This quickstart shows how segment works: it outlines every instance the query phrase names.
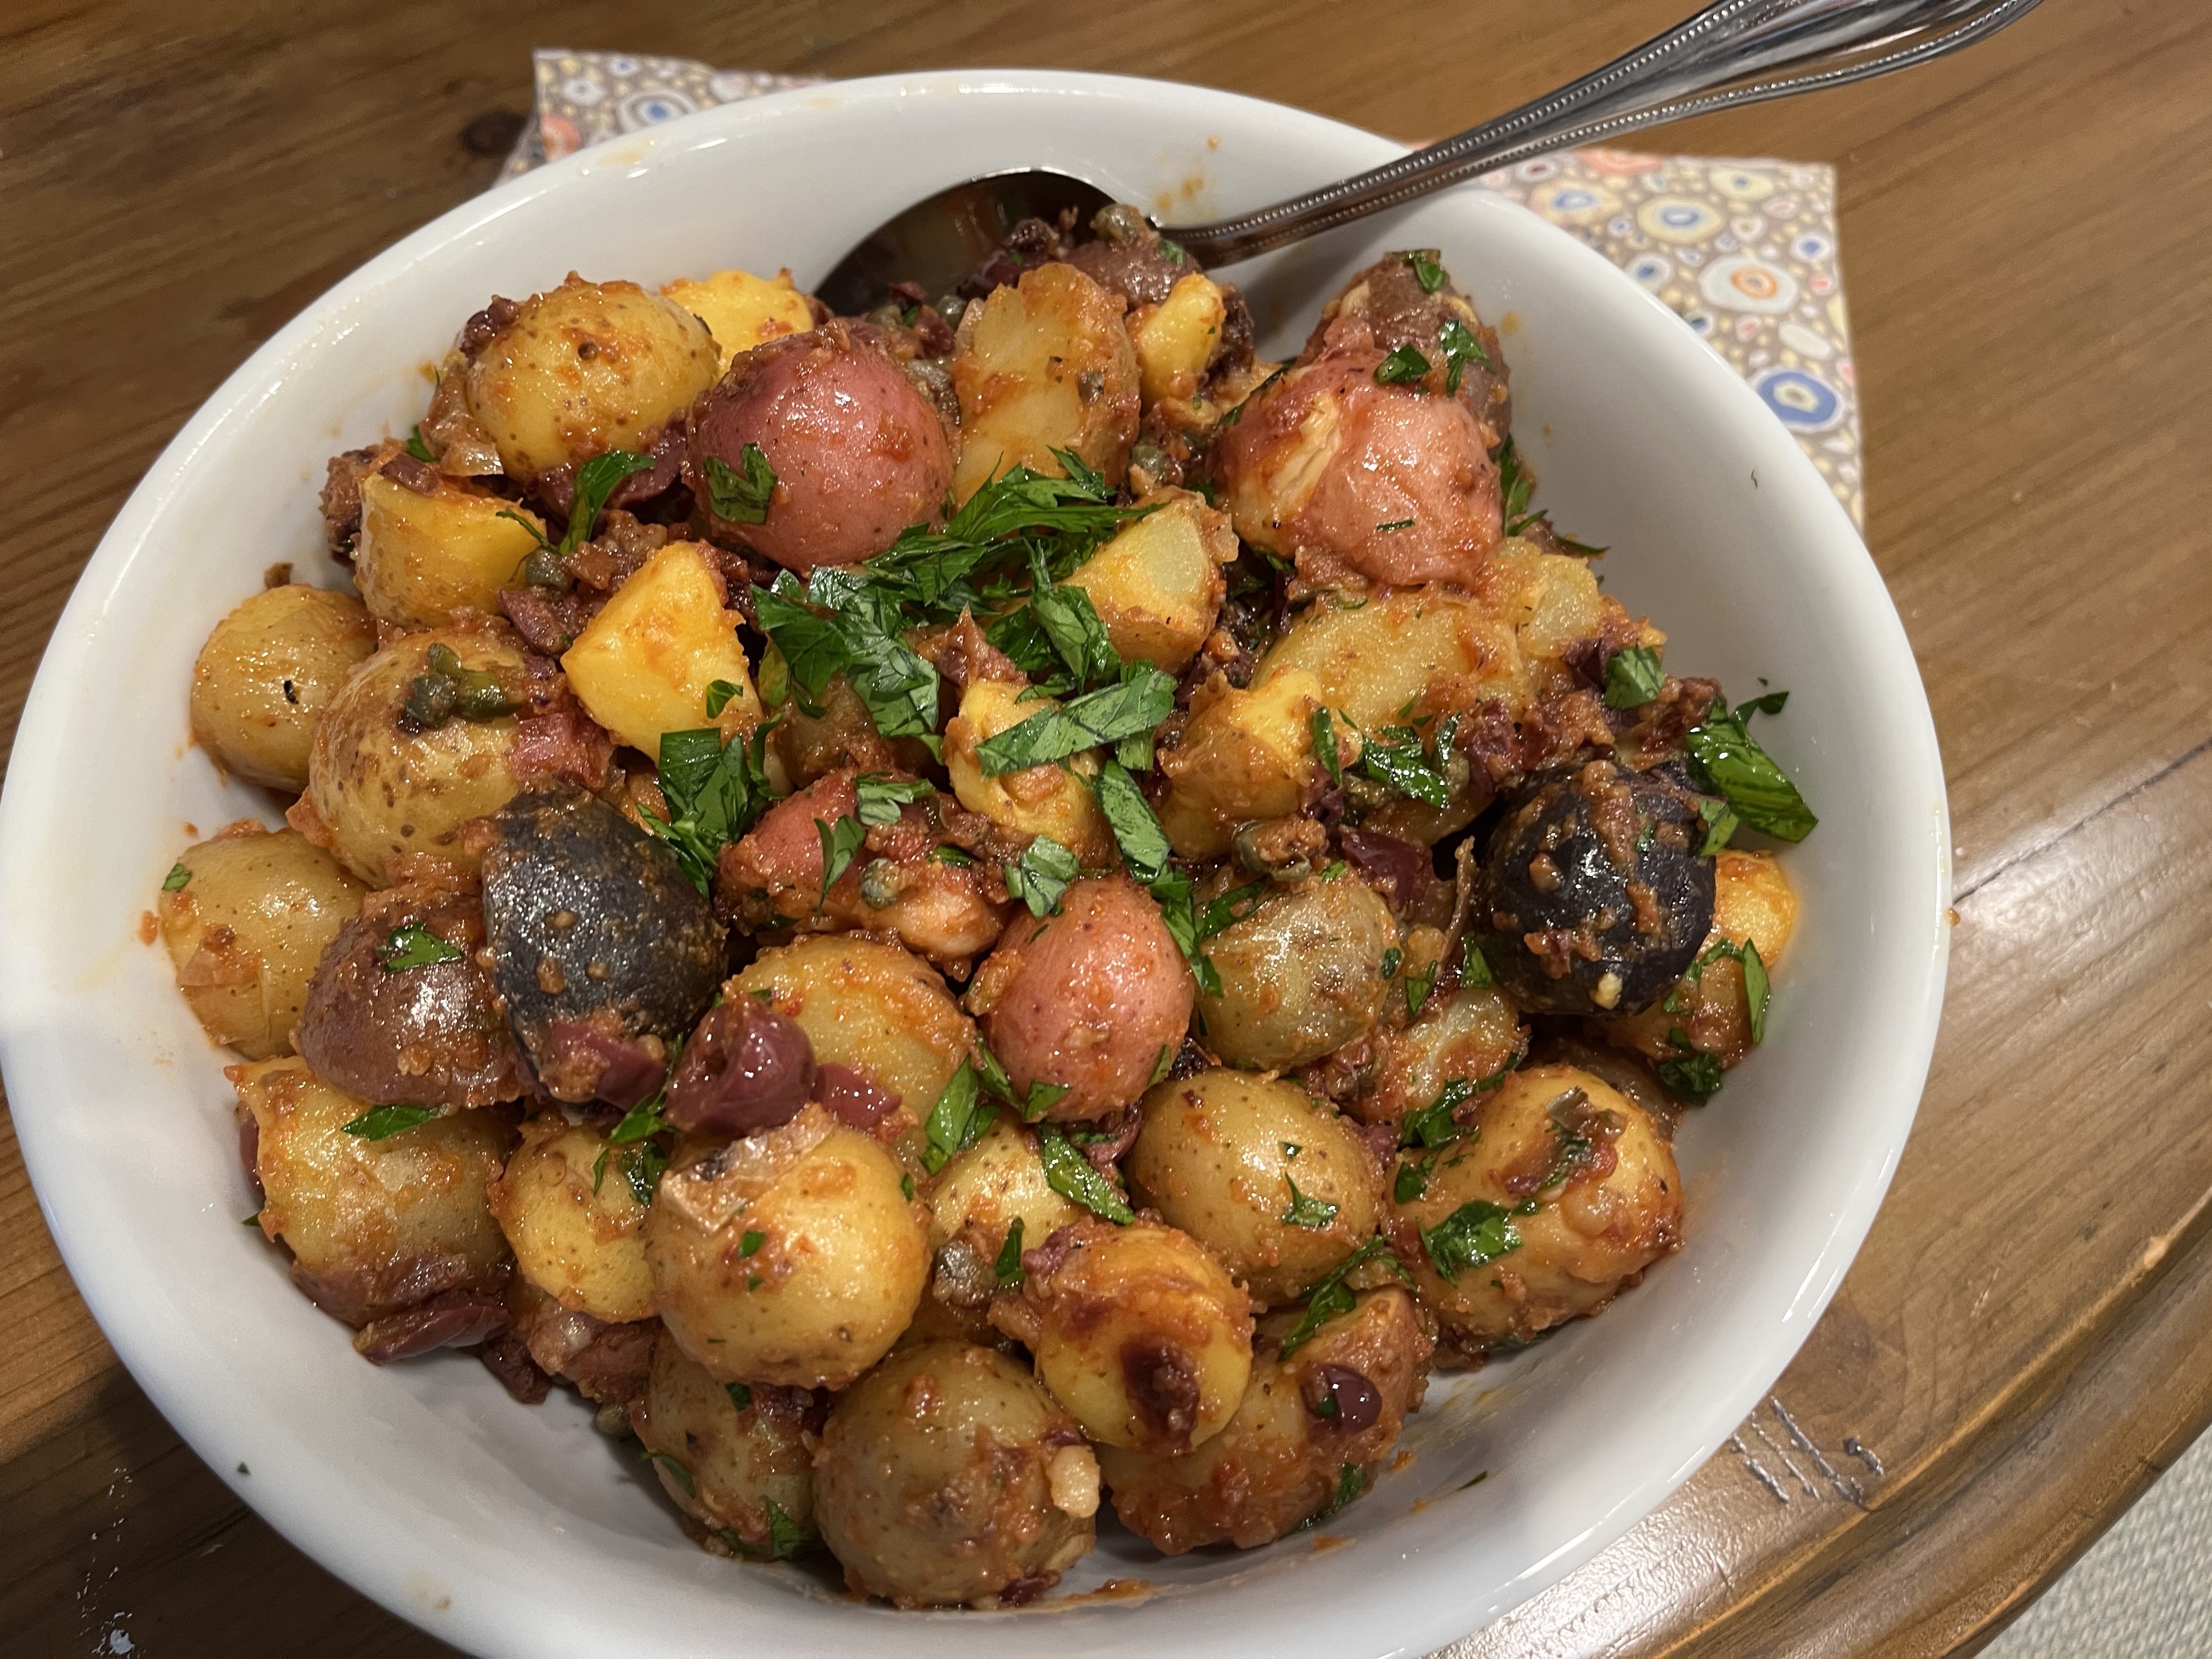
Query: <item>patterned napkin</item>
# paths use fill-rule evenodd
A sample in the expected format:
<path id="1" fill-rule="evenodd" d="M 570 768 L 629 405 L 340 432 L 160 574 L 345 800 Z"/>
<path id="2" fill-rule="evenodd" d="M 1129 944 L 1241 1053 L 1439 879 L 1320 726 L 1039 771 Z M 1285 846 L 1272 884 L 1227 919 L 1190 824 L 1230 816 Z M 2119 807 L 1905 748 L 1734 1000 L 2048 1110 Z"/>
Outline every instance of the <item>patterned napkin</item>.
<path id="1" fill-rule="evenodd" d="M 1780 161 L 1668 156 L 1589 149 L 1539 158 L 1483 176 L 1479 184 L 1518 202 L 1584 240 L 1667 303 L 1749 383 L 1789 429 L 1863 532 L 1860 420 L 1839 263 L 1832 167 Z M 540 49 L 534 55 L 537 112 L 501 174 L 506 179 L 607 139 L 704 108 L 817 82 L 821 78 L 723 70 L 682 58 Z"/>

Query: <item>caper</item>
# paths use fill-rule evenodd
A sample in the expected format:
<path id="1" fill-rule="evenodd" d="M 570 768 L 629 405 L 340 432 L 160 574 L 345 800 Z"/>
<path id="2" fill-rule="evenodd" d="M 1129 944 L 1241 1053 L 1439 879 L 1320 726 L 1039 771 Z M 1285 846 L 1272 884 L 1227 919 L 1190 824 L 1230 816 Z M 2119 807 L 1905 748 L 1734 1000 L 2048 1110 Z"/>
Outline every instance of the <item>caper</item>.
<path id="1" fill-rule="evenodd" d="M 457 654 L 451 647 L 441 641 L 433 643 L 428 647 L 425 659 L 427 670 L 431 674 L 457 679 L 463 672 L 463 666 Z"/>
<path id="2" fill-rule="evenodd" d="M 859 886 L 860 895 L 865 903 L 873 909 L 885 908 L 896 901 L 904 885 L 903 873 L 891 860 L 879 858 L 872 861 L 861 872 Z"/>
<path id="3" fill-rule="evenodd" d="M 1100 209 L 1091 221 L 1091 228 L 1099 240 L 1114 244 L 1121 244 L 1141 237 L 1147 228 L 1145 219 L 1139 211 L 1128 204 L 1115 203 Z"/>
<path id="4" fill-rule="evenodd" d="M 573 586 L 574 579 L 556 550 L 549 545 L 541 545 L 532 552 L 522 563 L 521 574 L 525 584 L 534 587 L 565 591 Z"/>
<path id="5" fill-rule="evenodd" d="M 402 708 L 402 722 L 411 731 L 420 732 L 442 726 L 454 713 L 459 689 L 453 679 L 442 674 L 419 675 L 411 681 Z"/>
<path id="6" fill-rule="evenodd" d="M 1142 471 L 1156 482 L 1164 475 L 1170 464 L 1169 458 L 1163 447 L 1149 441 L 1140 440 L 1133 445 L 1129 459 L 1129 466 L 1132 471 Z"/>
<path id="7" fill-rule="evenodd" d="M 466 720 L 480 721 L 497 719 L 514 712 L 519 705 L 507 696 L 492 674 L 481 672 L 466 672 L 455 681 L 453 711 Z"/>

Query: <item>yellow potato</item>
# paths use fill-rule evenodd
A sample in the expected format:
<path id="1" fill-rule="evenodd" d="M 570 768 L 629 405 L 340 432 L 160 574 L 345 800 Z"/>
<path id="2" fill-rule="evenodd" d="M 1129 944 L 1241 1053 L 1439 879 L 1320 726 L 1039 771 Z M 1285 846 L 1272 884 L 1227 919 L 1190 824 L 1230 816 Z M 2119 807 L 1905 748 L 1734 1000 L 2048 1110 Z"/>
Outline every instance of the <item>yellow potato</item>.
<path id="1" fill-rule="evenodd" d="M 1514 1073 L 1486 1100 L 1471 1133 L 1436 1150 L 1403 1152 L 1386 1229 L 1424 1304 L 1437 1316 L 1446 1341 L 1465 1357 L 1516 1345 L 1565 1320 L 1601 1311 L 1626 1281 L 1679 1246 L 1683 1211 L 1682 1182 L 1670 1149 L 1643 1109 L 1589 1073 L 1565 1065 L 1544 1065 Z"/>
<path id="2" fill-rule="evenodd" d="M 1136 313 L 1130 320 L 1130 331 L 1139 367 L 1142 397 L 1146 404 L 1164 400 L 1186 401 L 1194 397 L 1219 344 L 1228 311 L 1221 289 L 1202 273 L 1194 272 L 1177 280 L 1163 302 Z"/>
<path id="3" fill-rule="evenodd" d="M 1597 632 L 1601 618 L 1601 596 L 1589 561 L 1566 555 L 1543 553 L 1520 538 L 1507 538 L 1492 550 L 1484 586 L 1486 598 L 1516 626 L 1521 653 L 1529 659 L 1556 660 L 1572 647 Z"/>
<path id="4" fill-rule="evenodd" d="M 1170 673 L 1182 673 L 1214 626 L 1226 587 L 1221 569 L 1237 556 L 1237 544 L 1228 519 L 1193 492 L 1171 489 L 1150 495 L 1139 505 L 1157 505 L 1158 509 L 1127 526 L 1070 574 L 1066 583 L 1085 590 L 1115 648 L 1126 659 L 1146 660 Z"/>
<path id="5" fill-rule="evenodd" d="M 718 679 L 738 688 L 717 717 L 726 732 L 750 732 L 763 713 L 744 649 L 735 633 L 740 617 L 722 607 L 722 591 L 709 564 L 713 551 L 698 543 L 678 542 L 663 545 L 621 586 L 586 626 L 561 660 L 571 687 L 590 716 L 624 743 L 657 758 L 663 733 L 708 726 L 705 702 L 709 687 Z"/>
<path id="6" fill-rule="evenodd" d="M 653 1314 L 651 1285 L 641 1231 L 647 1210 L 622 1172 L 617 1153 L 603 1137 L 554 1113 L 525 1124 L 520 1146 L 489 1191 L 491 1208 L 515 1254 L 519 1272 L 566 1309 L 613 1323 L 646 1319 Z"/>
<path id="7" fill-rule="evenodd" d="M 787 267 L 771 280 L 739 270 L 726 270 L 702 279 L 681 278 L 663 286 L 662 294 L 702 321 L 712 333 L 718 352 L 720 369 L 726 371 L 733 356 L 775 337 L 811 331 L 816 326 L 808 298 L 795 289 Z"/>
<path id="8" fill-rule="evenodd" d="M 441 643 L 453 651 L 465 671 L 487 673 L 519 693 L 524 672 L 521 652 L 508 635 L 493 629 L 459 629 L 403 636 L 361 665 L 316 723 L 305 805 L 328 833 L 331 848 L 349 869 L 374 887 L 386 884 L 386 864 L 396 854 L 413 853 L 473 866 L 458 842 L 461 825 L 503 806 L 520 789 L 508 763 L 517 723 L 512 714 L 475 720 L 457 714 L 426 729 L 412 730 L 404 714 L 412 682 L 427 672 L 428 648 Z"/>
<path id="9" fill-rule="evenodd" d="M 719 1381 L 768 1382 L 799 1388 L 846 1388 L 890 1349 L 913 1317 L 929 1275 L 927 1220 L 897 1162 L 873 1138 L 836 1121 L 817 1105 L 782 1128 L 721 1146 L 687 1145 L 660 1182 L 643 1231 L 657 1310 L 674 1340 Z"/>
<path id="10" fill-rule="evenodd" d="M 213 630 L 196 661 L 190 702 L 192 733 L 224 771 L 249 781 L 297 792 L 306 787 L 313 724 L 356 665 L 375 650 L 375 630 L 362 603 L 350 595 L 289 583 L 256 593 L 232 611 Z"/>
<path id="11" fill-rule="evenodd" d="M 1181 1230 L 1144 1219 L 1122 1227 L 1094 1219 L 1060 1235 L 1066 1248 L 1049 1271 L 1028 1273 L 1022 1291 L 1000 1295 L 991 1310 L 994 1324 L 1031 1349 L 1039 1378 L 1095 1442 L 1164 1456 L 1185 1452 L 1218 1433 L 1235 1411 L 1251 1371 L 1253 1325 L 1249 1297 L 1212 1255 Z"/>
<path id="12" fill-rule="evenodd" d="M 775 1548 L 775 1513 L 779 1510 L 787 1529 L 813 1530 L 814 1516 L 812 1462 L 818 1437 L 806 1426 L 813 1408 L 808 1395 L 768 1384 L 729 1383 L 714 1378 L 664 1332 L 655 1343 L 645 1393 L 630 1411 L 630 1421 L 670 1499 L 708 1528 L 709 1549 L 741 1557 L 769 1555 Z"/>
<path id="13" fill-rule="evenodd" d="M 1723 849 L 1716 857 L 1715 869 L 1714 929 L 1734 945 L 1754 943 L 1765 966 L 1771 969 L 1780 963 L 1795 931 L 1799 902 L 1785 872 L 1772 853 Z"/>
<path id="14" fill-rule="evenodd" d="M 185 850 L 167 880 L 182 884 L 165 887 L 159 898 L 159 925 L 183 995 L 211 1038 L 255 1060 L 292 1053 L 291 1033 L 324 950 L 360 908 L 367 890 L 325 852 L 291 830 L 271 833 L 249 823 Z"/>
<path id="15" fill-rule="evenodd" d="M 1014 1222 L 1021 1222 L 1024 1249 L 1041 1246 L 1057 1228 L 1083 1221 L 1089 1212 L 1060 1194 L 1048 1182 L 1036 1140 L 1029 1131 L 1003 1115 L 974 1145 L 948 1163 L 926 1193 L 931 1213 L 930 1245 L 933 1254 L 957 1237 L 965 1240 L 981 1261 L 994 1263 Z"/>
<path id="16" fill-rule="evenodd" d="M 1375 1231 L 1380 1206 L 1379 1170 L 1351 1126 L 1291 1084 L 1218 1067 L 1187 1079 L 1161 1082 L 1145 1097 L 1143 1127 L 1124 1164 L 1137 1198 L 1213 1251 L 1262 1307 L 1288 1302 L 1304 1294 Z"/>
<path id="17" fill-rule="evenodd" d="M 817 1062 L 843 1065 L 898 1099 L 918 1119 L 925 1119 L 962 1061 L 975 1051 L 975 1024 L 958 1007 L 940 975 L 898 945 L 852 935 L 821 935 L 763 950 L 726 988 L 726 995 L 763 995 L 768 1006 L 792 1018 L 807 1035 Z"/>
<path id="18" fill-rule="evenodd" d="M 1713 924 L 1695 962 L 1665 998 L 1640 1014 L 1605 1021 L 1605 1038 L 1617 1046 L 1633 1048 L 1653 1060 L 1683 1058 L 1685 1036 L 1689 1052 L 1713 1054 L 1725 1069 L 1740 1063 L 1753 1047 L 1744 963 L 1740 956 L 1718 953 L 1720 947 L 1754 945 L 1764 969 L 1771 974 L 1794 933 L 1798 900 L 1774 854 L 1723 849 L 1716 856 Z"/>
<path id="19" fill-rule="evenodd" d="M 1218 859 L 1230 851 L 1235 830 L 1242 823 L 1292 816 L 1299 811 L 1320 766 L 1313 750 L 1313 714 L 1328 704 L 1322 685 L 1310 672 L 1289 667 L 1264 684 L 1239 690 L 1218 675 L 1196 692 L 1179 747 L 1161 751 L 1157 763 L 1170 786 L 1158 807 L 1161 822 L 1176 853 L 1188 859 Z M 1340 763 L 1349 767 L 1360 751 L 1356 732 L 1337 732 Z"/>
<path id="20" fill-rule="evenodd" d="M 855 1589 L 908 1607 L 1018 1603 L 1041 1592 L 1092 1547 L 1098 1492 L 1096 1462 L 1071 1421 L 1017 1361 L 991 1348 L 961 1342 L 939 1342 L 902 1350 L 839 1400 L 824 1427 L 816 1483 L 822 1534 Z"/>
<path id="21" fill-rule="evenodd" d="M 946 725 L 944 761 L 957 796 L 964 807 L 1018 835 L 1046 835 L 1066 846 L 1086 868 L 1110 864 L 1115 857 L 1114 837 L 1087 781 L 1097 775 L 1100 763 L 1096 750 L 1085 750 L 1058 762 L 994 776 L 983 775 L 975 751 L 985 740 L 1059 704 L 1050 697 L 1024 696 L 1025 689 L 1012 682 L 981 678 L 971 680 L 963 693 L 958 714 Z"/>
<path id="22" fill-rule="evenodd" d="M 294 1254 L 294 1279 L 325 1310 L 356 1326 L 449 1289 L 495 1289 L 508 1258 L 507 1245 L 488 1206 L 487 1184 L 497 1172 L 512 1133 L 493 1112 L 463 1110 L 375 1140 L 343 1130 L 369 1110 L 366 1103 L 324 1084 L 300 1059 L 285 1057 L 229 1067 L 240 1103 L 257 1126 L 257 1170 L 265 1196 L 258 1222 L 265 1237 L 282 1240 Z"/>
<path id="23" fill-rule="evenodd" d="M 1398 926 L 1375 890 L 1346 872 L 1331 878 L 1316 876 L 1267 894 L 1249 915 L 1216 936 L 1206 947 L 1220 979 L 1221 990 L 1198 997 L 1194 1024 L 1206 1046 L 1228 1063 L 1256 1070 L 1286 1070 L 1319 1058 L 1372 1030 L 1395 988 L 1382 972 L 1383 957 L 1399 941 Z"/>
<path id="24" fill-rule="evenodd" d="M 434 494 L 424 496 L 379 473 L 362 480 L 362 516 L 356 556 L 356 578 L 371 616 L 395 626 L 412 629 L 447 626 L 465 609 L 496 615 L 501 589 L 519 585 L 520 566 L 536 547 L 545 526 L 537 514 L 495 495 L 476 492 L 441 476 Z"/>
<path id="25" fill-rule="evenodd" d="M 561 287 L 522 301 L 513 320 L 470 359 L 461 388 L 467 411 L 491 440 L 507 473 L 527 479 L 615 449 L 641 450 L 719 377 L 721 359 L 707 325 L 678 303 L 626 282 L 591 283 L 572 275 Z"/>
<path id="26" fill-rule="evenodd" d="M 1053 262 L 1024 272 L 1016 287 L 999 289 L 963 313 L 950 373 L 961 411 L 960 452 L 955 465 L 953 495 L 961 502 L 991 477 L 1020 464 L 1050 477 L 1065 475 L 1052 451 L 1069 450 L 1114 486 L 1121 483 L 1139 416 L 1139 369 L 1122 319 L 1122 301 L 1073 266 Z"/>
<path id="27" fill-rule="evenodd" d="M 1310 608 L 1263 657 L 1255 678 L 1255 687 L 1288 672 L 1310 675 L 1327 705 L 1370 733 L 1424 713 L 1423 700 L 1444 683 L 1496 679 L 1517 687 L 1519 660 L 1513 632 L 1476 601 L 1437 586 L 1393 592 L 1353 606 L 1324 601 Z M 1472 698 L 1455 697 L 1461 706 Z"/>
<path id="28" fill-rule="evenodd" d="M 1520 1046 L 1520 1027 L 1515 1011 L 1495 988 L 1462 988 L 1448 998 L 1431 998 L 1412 1024 L 1389 1036 L 1372 1092 L 1356 1109 L 1370 1121 L 1401 1122 L 1407 1114 L 1431 1106 L 1455 1079 L 1473 1085 L 1491 1079 L 1507 1066 Z"/>

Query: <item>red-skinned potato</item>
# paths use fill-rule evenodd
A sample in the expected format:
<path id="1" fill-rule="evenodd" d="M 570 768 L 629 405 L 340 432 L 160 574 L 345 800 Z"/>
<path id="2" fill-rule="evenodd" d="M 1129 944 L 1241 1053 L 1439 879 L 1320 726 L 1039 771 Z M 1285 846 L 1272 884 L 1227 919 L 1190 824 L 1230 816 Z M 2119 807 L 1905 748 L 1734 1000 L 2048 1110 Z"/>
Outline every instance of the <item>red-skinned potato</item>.
<path id="1" fill-rule="evenodd" d="M 941 417 L 880 346 L 881 333 L 867 325 L 835 321 L 822 329 L 771 341 L 736 356 L 725 377 L 694 406 L 684 472 L 714 532 L 802 574 L 818 565 L 855 563 L 885 550 L 905 526 L 929 520 L 939 510 L 952 477 L 952 453 Z M 708 464 L 716 460 L 744 478 L 746 446 L 756 446 L 775 476 L 763 518 L 757 523 L 728 515 L 727 475 Z"/>
<path id="2" fill-rule="evenodd" d="M 1433 581 L 1474 582 L 1486 553 L 1503 536 L 1498 469 L 1485 450 L 1483 429 L 1461 401 L 1376 380 L 1384 354 L 1370 348 L 1329 354 L 1296 368 L 1258 395 L 1217 441 L 1214 459 L 1239 534 L 1249 544 L 1295 561 L 1307 580 L 1328 583 L 1353 573 L 1397 587 Z"/>
<path id="3" fill-rule="evenodd" d="M 969 992 L 969 1006 L 982 1020 L 987 1040 L 1018 1090 L 1026 1092 L 1034 1083 L 1066 1088 L 1047 1115 L 1063 1120 L 1094 1118 L 1135 1101 L 1181 1045 L 1190 1018 L 1195 990 L 1179 950 L 1152 902 L 1125 875 L 1079 880 L 1066 889 L 1059 914 L 1043 920 L 1018 913 Z"/>

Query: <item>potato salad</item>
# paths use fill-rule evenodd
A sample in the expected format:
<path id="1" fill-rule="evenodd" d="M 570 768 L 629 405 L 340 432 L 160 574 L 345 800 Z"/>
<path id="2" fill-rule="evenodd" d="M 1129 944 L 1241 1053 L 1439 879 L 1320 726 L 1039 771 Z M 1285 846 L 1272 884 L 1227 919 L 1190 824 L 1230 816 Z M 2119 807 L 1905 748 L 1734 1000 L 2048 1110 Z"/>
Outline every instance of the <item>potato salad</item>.
<path id="1" fill-rule="evenodd" d="M 782 274 L 585 281 L 486 303 L 426 374 L 419 423 L 329 462 L 326 556 L 295 549 L 206 640 L 189 691 L 192 733 L 222 774 L 272 792 L 270 811 L 181 848 L 155 902 L 179 991 L 228 1064 L 259 1237 L 372 1364 L 466 1349 L 525 1405 L 568 1389 L 658 1482 L 690 1538 L 732 1561 L 832 1560 L 854 1593 L 908 1607 L 1020 1606 L 1091 1551 L 1105 1510 L 1162 1553 L 1267 1545 L 1362 1499 L 1437 1370 L 1475 1366 L 1603 1310 L 1684 1243 L 1676 1129 L 1761 1042 L 1796 905 L 1777 853 L 1815 818 L 1751 730 L 1784 703 L 1671 672 L 1663 633 L 1601 591 L 1593 548 L 1553 524 L 1516 446 L 1505 347 L 1431 249 L 1393 252 L 1345 281 L 1291 362 L 1263 361 L 1245 299 L 1125 206 L 1085 223 L 1026 221 L 952 294 L 900 283 L 866 316 L 836 316 Z"/>

